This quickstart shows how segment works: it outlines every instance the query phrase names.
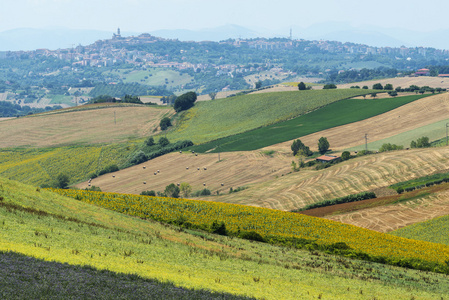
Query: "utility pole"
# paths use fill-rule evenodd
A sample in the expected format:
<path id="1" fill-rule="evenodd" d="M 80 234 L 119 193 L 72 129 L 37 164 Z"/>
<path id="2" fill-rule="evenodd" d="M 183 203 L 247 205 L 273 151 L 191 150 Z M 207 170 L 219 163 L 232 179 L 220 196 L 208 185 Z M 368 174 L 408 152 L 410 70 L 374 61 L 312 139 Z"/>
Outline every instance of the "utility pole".
<path id="1" fill-rule="evenodd" d="M 218 161 L 220 161 L 220 151 L 218 151 Z M 216 146 L 217 150 L 219 149 L 219 145 Z"/>
<path id="2" fill-rule="evenodd" d="M 114 111 L 114 123 L 116 126 L 116 111 Z"/>
<path id="3" fill-rule="evenodd" d="M 449 143 L 448 144 L 447 134 L 447 128 L 449 125 L 449 123 L 446 123 L 446 147 Z"/>
<path id="4" fill-rule="evenodd" d="M 368 139 L 368 135 L 366 133 L 365 135 L 365 147 L 366 153 L 368 151 L 367 144 Z"/>

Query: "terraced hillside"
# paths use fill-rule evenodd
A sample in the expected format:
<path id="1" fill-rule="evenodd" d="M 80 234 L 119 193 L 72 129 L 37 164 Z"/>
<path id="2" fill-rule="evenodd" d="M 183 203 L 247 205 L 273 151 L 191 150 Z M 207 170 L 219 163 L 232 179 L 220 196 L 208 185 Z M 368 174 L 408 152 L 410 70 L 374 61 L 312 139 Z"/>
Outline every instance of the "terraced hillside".
<path id="1" fill-rule="evenodd" d="M 130 105 L 104 104 L 100 105 L 89 105 L 77 108 L 55 111 L 47 113 L 12 119 L 0 122 L 0 148 L 29 146 L 34 147 L 46 147 L 60 145 L 110 143 L 124 142 L 130 139 L 141 138 L 153 134 L 163 116 L 174 114 L 171 109 L 163 107 L 153 107 Z"/>

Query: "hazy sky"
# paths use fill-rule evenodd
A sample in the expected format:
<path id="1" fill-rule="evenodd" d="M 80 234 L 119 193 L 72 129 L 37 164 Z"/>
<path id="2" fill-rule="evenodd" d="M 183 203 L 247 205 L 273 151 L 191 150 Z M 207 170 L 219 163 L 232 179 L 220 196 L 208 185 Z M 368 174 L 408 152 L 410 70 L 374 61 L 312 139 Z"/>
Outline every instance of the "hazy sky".
<path id="1" fill-rule="evenodd" d="M 118 26 L 124 31 L 147 32 L 162 29 L 195 29 L 210 28 L 228 24 L 234 24 L 252 28 L 265 28 L 273 30 L 295 26 L 307 27 L 313 24 L 331 21 L 349 21 L 353 25 L 375 25 L 383 27 L 393 27 L 423 31 L 448 29 L 447 15 L 449 11 L 449 0 L 380 0 L 374 1 L 352 0 L 291 1 L 281 0 L 271 1 L 263 0 L 119 0 L 0 0 L 0 32 L 17 28 L 67 27 L 77 29 L 91 29 L 115 31 Z"/>

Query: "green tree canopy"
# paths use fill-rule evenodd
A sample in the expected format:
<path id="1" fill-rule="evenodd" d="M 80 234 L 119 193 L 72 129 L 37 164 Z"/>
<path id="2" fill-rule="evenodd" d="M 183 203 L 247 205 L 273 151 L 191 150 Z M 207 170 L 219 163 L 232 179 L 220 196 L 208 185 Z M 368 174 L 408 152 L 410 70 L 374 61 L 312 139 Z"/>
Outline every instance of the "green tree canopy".
<path id="1" fill-rule="evenodd" d="M 163 147 L 164 147 L 170 144 L 169 140 L 165 137 L 161 137 L 158 142 L 159 145 Z"/>
<path id="2" fill-rule="evenodd" d="M 293 155 L 296 156 L 297 154 L 301 154 L 307 156 L 309 156 L 313 154 L 313 153 L 308 146 L 306 146 L 298 139 L 294 141 L 291 146 L 291 150 L 293 151 Z"/>
<path id="3" fill-rule="evenodd" d="M 298 89 L 301 90 L 306 90 L 307 88 L 304 82 L 300 82 L 298 85 Z"/>
<path id="4" fill-rule="evenodd" d="M 373 85 L 373 89 L 379 90 L 383 90 L 383 87 L 381 83 L 377 83 Z"/>
<path id="5" fill-rule="evenodd" d="M 176 112 L 180 112 L 181 111 L 186 110 L 194 106 L 195 101 L 197 100 L 197 96 L 195 92 L 188 92 L 184 94 L 177 97 L 174 103 L 174 108 Z"/>
<path id="6" fill-rule="evenodd" d="M 180 190 L 178 186 L 173 183 L 169 184 L 171 185 L 166 186 L 165 191 L 164 191 L 166 196 L 172 198 L 178 198 Z"/>
<path id="7" fill-rule="evenodd" d="M 326 137 L 321 137 L 318 142 L 318 148 L 320 153 L 323 154 L 328 150 L 330 146 L 328 141 Z"/>
<path id="8" fill-rule="evenodd" d="M 170 118 L 166 117 L 162 118 L 160 122 L 160 126 L 161 130 L 165 130 L 169 127 L 172 126 Z"/>

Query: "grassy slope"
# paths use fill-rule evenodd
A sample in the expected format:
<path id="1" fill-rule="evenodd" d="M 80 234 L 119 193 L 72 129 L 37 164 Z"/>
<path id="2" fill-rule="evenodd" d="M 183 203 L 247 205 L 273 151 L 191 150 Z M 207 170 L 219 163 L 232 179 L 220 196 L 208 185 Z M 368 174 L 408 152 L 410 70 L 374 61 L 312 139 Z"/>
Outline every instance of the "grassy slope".
<path id="1" fill-rule="evenodd" d="M 253 130 L 194 147 L 197 152 L 205 152 L 215 148 L 218 144 L 220 147 L 211 152 L 242 151 L 253 150 L 294 139 L 309 134 L 323 130 L 366 119 L 386 112 L 426 96 L 418 95 L 412 96 L 400 97 L 393 99 L 388 98 L 373 100 L 367 100 L 347 99 L 330 104 L 320 109 L 294 119 Z"/>
<path id="2" fill-rule="evenodd" d="M 397 230 L 390 233 L 391 234 L 397 236 L 414 239 L 439 243 L 449 245 L 449 235 L 446 233 L 449 232 L 449 216 L 443 216 L 431 220 L 411 225 Z"/>
<path id="3" fill-rule="evenodd" d="M 179 126 L 174 131 L 167 134 L 168 140 L 182 140 L 187 138 L 191 140 L 195 143 L 201 143 L 236 134 L 299 116 L 308 112 L 324 106 L 336 101 L 370 92 L 365 90 L 360 90 L 348 89 L 346 90 L 315 90 L 288 92 L 268 93 L 240 96 L 229 98 L 197 103 L 193 108 L 186 112 L 180 122 Z"/>
<path id="4" fill-rule="evenodd" d="M 212 299 L 250 299 L 246 297 L 236 296 L 230 294 L 216 293 L 204 290 L 193 290 L 177 287 L 170 283 L 143 278 L 135 275 L 121 274 L 103 270 L 99 270 L 86 266 L 78 266 L 42 260 L 11 252 L 0 252 L 0 288 L 3 299 L 106 299 L 182 299 L 186 300 L 195 299 L 207 300 Z"/>
<path id="5" fill-rule="evenodd" d="M 440 140 L 443 137 L 441 145 L 446 145 L 445 131 L 445 127 L 448 122 L 449 124 L 449 119 L 446 119 L 424 126 L 405 132 L 380 140 L 374 142 L 368 143 L 368 149 L 372 150 L 376 150 L 380 148 L 383 144 L 388 143 L 399 145 L 403 145 L 405 148 L 410 147 L 411 141 L 416 140 L 420 137 L 425 136 L 429 137 L 430 141 Z M 359 146 L 353 147 L 346 149 L 349 151 L 359 151 L 365 149 L 365 145 L 361 145 Z"/>
<path id="6" fill-rule="evenodd" d="M 77 265 L 86 265 L 115 272 L 134 273 L 143 277 L 173 282 L 178 286 L 244 295 L 268 299 L 315 299 L 319 297 L 337 299 L 382 299 L 439 298 L 449 293 L 449 282 L 446 276 L 355 261 L 345 258 L 278 247 L 241 240 L 201 233 L 179 231 L 171 227 L 123 215 L 54 194 L 15 182 L 0 179 L 0 194 L 3 198 L 0 208 L 0 250 L 17 252 L 38 258 Z M 42 210 L 47 213 L 21 209 L 11 204 Z"/>
<path id="7" fill-rule="evenodd" d="M 90 173 L 99 171 L 112 164 L 116 164 L 120 166 L 126 163 L 129 156 L 137 147 L 137 143 L 129 143 L 127 144 L 97 145 L 87 146 L 78 146 L 54 148 L 28 149 L 2 149 L 0 152 L 0 176 L 31 184 L 40 185 L 47 183 L 55 179 L 59 173 L 64 173 L 68 175 L 71 183 L 87 179 Z"/>

